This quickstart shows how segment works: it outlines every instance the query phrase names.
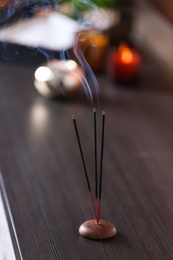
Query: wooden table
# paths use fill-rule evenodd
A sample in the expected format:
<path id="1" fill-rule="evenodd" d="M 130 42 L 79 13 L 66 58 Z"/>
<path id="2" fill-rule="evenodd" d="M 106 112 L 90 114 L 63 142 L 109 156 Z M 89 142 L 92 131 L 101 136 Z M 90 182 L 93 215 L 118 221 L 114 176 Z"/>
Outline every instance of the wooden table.
<path id="1" fill-rule="evenodd" d="M 105 148 L 104 152 L 103 181 L 103 194 L 101 208 L 101 217 L 114 223 L 118 230 L 117 236 L 110 240 L 96 241 L 86 239 L 79 235 L 78 228 L 84 221 L 93 218 L 92 209 L 90 203 L 82 165 L 71 117 L 72 113 L 76 115 L 90 179 L 93 185 L 94 176 L 93 135 L 93 123 L 92 106 L 84 95 L 73 100 L 64 101 L 60 100 L 49 100 L 40 96 L 34 88 L 33 82 L 35 66 L 11 63 L 7 64 L 0 63 L 0 149 L 1 189 L 14 247 L 17 259 L 34 260 L 72 259 L 76 260 L 103 259 L 137 260 L 142 259 L 168 260 L 173 258 L 173 98 L 172 94 L 160 91 L 152 91 L 153 86 L 162 86 L 167 84 L 162 77 L 150 63 L 142 69 L 140 88 L 136 90 L 117 88 L 110 83 L 105 76 L 98 76 L 100 84 L 100 106 L 97 111 L 99 117 L 102 110 L 106 110 Z M 100 125 L 100 117 L 97 124 Z"/>

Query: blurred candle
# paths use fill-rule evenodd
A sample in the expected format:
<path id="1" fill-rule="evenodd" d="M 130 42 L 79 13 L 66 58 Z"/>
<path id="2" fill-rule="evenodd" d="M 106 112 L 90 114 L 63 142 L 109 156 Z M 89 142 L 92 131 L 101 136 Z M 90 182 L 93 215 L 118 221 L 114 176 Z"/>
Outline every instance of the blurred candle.
<path id="1" fill-rule="evenodd" d="M 125 44 L 121 44 L 118 49 L 118 50 L 111 53 L 110 62 L 110 73 L 111 77 L 116 83 L 121 84 L 129 84 L 134 83 L 137 79 L 139 75 L 139 73 L 141 62 L 141 56 L 136 51 L 131 49 Z"/>
<path id="2" fill-rule="evenodd" d="M 77 33 L 76 39 L 76 43 L 78 51 L 83 54 L 86 60 L 90 66 L 92 70 L 96 71 L 100 71 L 104 69 L 106 57 L 107 49 L 109 42 L 109 40 L 107 36 L 96 31 L 89 31 L 85 30 L 87 31 L 81 31 Z"/>

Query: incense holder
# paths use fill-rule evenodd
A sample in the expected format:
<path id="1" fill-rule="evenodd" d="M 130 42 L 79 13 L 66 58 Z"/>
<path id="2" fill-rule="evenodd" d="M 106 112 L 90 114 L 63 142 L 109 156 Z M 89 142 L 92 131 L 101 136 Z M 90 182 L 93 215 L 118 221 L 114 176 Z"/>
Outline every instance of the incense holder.
<path id="1" fill-rule="evenodd" d="M 94 218 L 93 220 L 89 220 L 85 222 L 79 227 L 79 231 L 80 235 L 89 239 L 95 239 L 99 240 L 108 239 L 113 237 L 117 234 L 117 230 L 115 226 L 111 223 L 105 220 L 100 220 L 98 224 Z"/>
<path id="2" fill-rule="evenodd" d="M 37 91 L 43 96 L 48 98 L 59 97 L 63 98 L 72 97 L 76 95 L 81 89 L 82 88 L 83 76 L 83 70 L 75 61 L 71 60 L 49 60 L 49 61 L 36 69 L 35 74 L 35 79 L 34 84 Z"/>

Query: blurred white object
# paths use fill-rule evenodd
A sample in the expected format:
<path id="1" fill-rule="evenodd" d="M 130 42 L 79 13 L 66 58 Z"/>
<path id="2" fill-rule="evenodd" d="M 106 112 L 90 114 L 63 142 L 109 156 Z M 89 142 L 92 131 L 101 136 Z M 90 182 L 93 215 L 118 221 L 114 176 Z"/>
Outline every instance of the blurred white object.
<path id="1" fill-rule="evenodd" d="M 1 193 L 0 194 L 0 260 L 13 260 L 17 259 L 15 257 L 13 248 L 11 239 L 9 230 L 5 213 L 2 200 Z"/>
<path id="2" fill-rule="evenodd" d="M 22 45 L 36 47 L 41 47 L 47 49 L 58 51 L 64 49 L 70 48 L 72 45 L 75 32 L 79 29 L 77 22 L 55 11 L 52 11 L 47 14 L 43 15 L 38 15 L 28 19 L 20 20 L 13 24 L 7 27 L 2 28 L 0 31 L 0 41 L 8 41 L 6 42 Z"/>
<path id="3" fill-rule="evenodd" d="M 82 84 L 84 76 L 83 74 L 83 70 L 75 61 L 71 60 L 51 60 L 39 67 L 35 72 L 35 79 L 34 84 L 38 92 L 42 95 L 49 98 L 54 97 L 64 97 L 72 95 L 74 95 L 82 88 Z"/>

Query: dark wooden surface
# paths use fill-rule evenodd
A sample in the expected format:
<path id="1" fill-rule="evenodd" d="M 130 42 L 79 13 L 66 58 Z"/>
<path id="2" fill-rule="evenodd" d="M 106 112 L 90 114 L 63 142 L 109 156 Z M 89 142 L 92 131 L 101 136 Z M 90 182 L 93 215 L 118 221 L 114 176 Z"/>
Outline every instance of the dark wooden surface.
<path id="1" fill-rule="evenodd" d="M 135 90 L 116 89 L 103 75 L 99 77 L 101 89 L 99 115 L 103 108 L 106 112 L 105 147 L 103 181 L 103 198 L 101 208 L 101 217 L 115 224 L 118 230 L 117 236 L 113 239 L 102 241 L 93 241 L 81 237 L 78 232 L 79 226 L 85 221 L 93 217 L 80 157 L 72 122 L 71 115 L 75 114 L 77 119 L 90 179 L 93 180 L 94 165 L 93 160 L 93 127 L 92 106 L 83 95 L 75 100 L 66 101 L 45 99 L 38 94 L 34 88 L 33 83 L 34 66 L 29 66 L 0 63 L 0 167 L 23 259 L 28 260 L 60 259 L 65 260 L 69 259 L 80 260 L 98 259 L 143 260 L 151 259 L 160 260 L 166 260 L 173 259 L 173 98 L 172 93 L 161 91 L 153 91 L 156 87 L 161 89 L 166 87 L 166 82 L 153 66 L 149 64 L 142 69 L 140 88 Z M 21 259 L 18 254 L 17 259 Z"/>

